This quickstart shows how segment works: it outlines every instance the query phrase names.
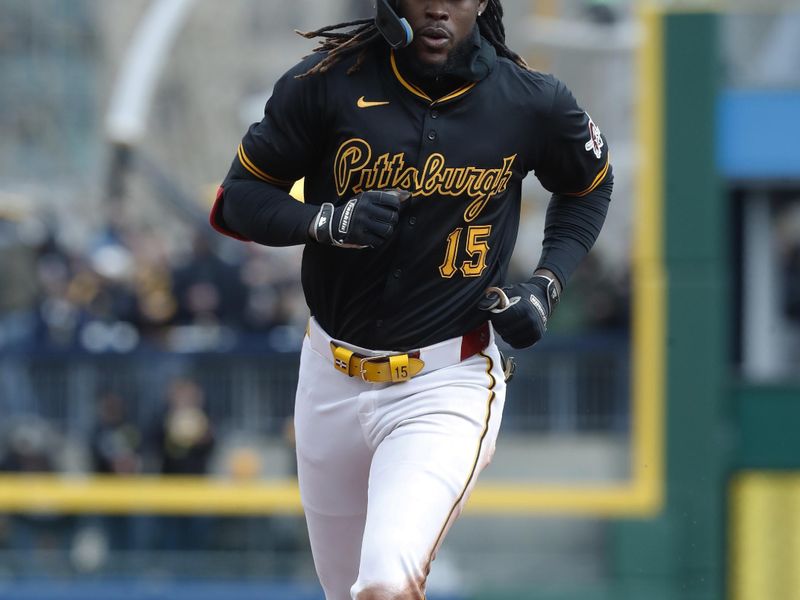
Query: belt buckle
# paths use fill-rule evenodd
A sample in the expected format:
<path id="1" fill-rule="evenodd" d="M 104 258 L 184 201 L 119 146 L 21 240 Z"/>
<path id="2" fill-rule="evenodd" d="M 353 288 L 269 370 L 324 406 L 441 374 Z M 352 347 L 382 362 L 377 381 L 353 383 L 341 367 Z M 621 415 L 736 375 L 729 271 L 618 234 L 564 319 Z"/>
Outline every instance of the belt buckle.
<path id="1" fill-rule="evenodd" d="M 359 367 L 360 375 L 361 379 L 366 383 L 374 383 L 376 382 L 369 381 L 366 377 L 367 372 L 364 366 L 369 363 L 381 361 L 388 361 L 388 355 L 377 355 L 379 356 L 368 357 L 364 357 L 360 359 Z"/>

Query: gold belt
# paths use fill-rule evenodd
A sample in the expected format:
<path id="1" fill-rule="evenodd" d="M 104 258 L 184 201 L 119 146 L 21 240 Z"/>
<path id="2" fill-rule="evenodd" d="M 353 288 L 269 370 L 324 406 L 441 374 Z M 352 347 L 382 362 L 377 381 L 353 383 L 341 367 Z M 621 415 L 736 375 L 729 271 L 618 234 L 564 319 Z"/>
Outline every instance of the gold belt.
<path id="1" fill-rule="evenodd" d="M 331 342 L 330 346 L 333 356 L 335 369 L 351 377 L 360 377 L 363 381 L 371 383 L 398 383 L 407 381 L 419 373 L 424 368 L 425 364 L 420 358 L 420 351 L 415 351 L 404 354 L 371 356 L 364 356 L 348 349 L 337 345 Z M 460 360 L 464 360 L 487 348 L 490 338 L 489 324 L 485 322 L 461 338 Z M 430 365 L 435 369 L 447 365 Z"/>
<path id="2" fill-rule="evenodd" d="M 333 354 L 335 368 L 341 372 L 351 377 L 360 377 L 363 381 L 371 383 L 398 383 L 408 381 L 422 370 L 424 363 L 419 357 L 419 352 L 395 355 L 384 355 L 369 357 L 358 354 L 344 347 L 338 346 L 331 342 L 331 350 Z"/>

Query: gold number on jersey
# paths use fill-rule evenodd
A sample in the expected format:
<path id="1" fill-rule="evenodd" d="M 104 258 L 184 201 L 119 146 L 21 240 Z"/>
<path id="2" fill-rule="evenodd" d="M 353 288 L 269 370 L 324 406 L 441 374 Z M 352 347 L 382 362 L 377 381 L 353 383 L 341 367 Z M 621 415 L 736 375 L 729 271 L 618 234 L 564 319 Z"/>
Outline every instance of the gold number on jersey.
<path id="1" fill-rule="evenodd" d="M 459 243 L 462 231 L 462 228 L 457 228 L 447 237 L 447 246 L 445 259 L 443 263 L 439 268 L 441 276 L 448 279 L 453 277 L 457 271 L 455 264 L 458 251 Z"/>
<path id="2" fill-rule="evenodd" d="M 486 268 L 486 258 L 489 248 L 487 240 L 491 232 L 491 225 L 485 225 L 481 226 L 473 226 L 468 229 L 467 243 L 466 247 L 467 253 L 473 258 L 463 263 L 461 267 L 461 271 L 465 277 L 479 277 Z"/>
<path id="3" fill-rule="evenodd" d="M 486 268 L 486 258 L 490 248 L 487 240 L 491 233 L 492 225 L 470 226 L 467 231 L 465 249 L 470 258 L 462 263 L 459 270 L 456 265 L 463 228 L 457 228 L 447 238 L 447 245 L 444 262 L 439 268 L 441 276 L 445 278 L 451 278 L 460 270 L 464 277 L 479 277 Z"/>

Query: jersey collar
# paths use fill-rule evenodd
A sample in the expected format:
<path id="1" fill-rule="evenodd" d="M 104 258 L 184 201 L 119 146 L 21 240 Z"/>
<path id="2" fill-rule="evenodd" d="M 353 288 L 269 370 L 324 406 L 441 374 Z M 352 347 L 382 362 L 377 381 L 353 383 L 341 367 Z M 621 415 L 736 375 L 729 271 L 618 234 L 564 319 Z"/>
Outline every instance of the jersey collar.
<path id="1" fill-rule="evenodd" d="M 486 78 L 490 74 L 493 69 L 497 59 L 497 52 L 493 45 L 481 36 L 477 25 L 473 31 L 472 35 L 473 39 L 473 51 L 467 63 L 453 73 L 454 75 L 467 81 L 478 82 Z"/>
<path id="2" fill-rule="evenodd" d="M 467 93 L 490 74 L 494 67 L 497 56 L 496 51 L 492 45 L 480 35 L 478 28 L 476 27 L 474 33 L 475 50 L 471 56 L 468 64 L 455 74 L 465 80 L 465 84 L 439 99 L 434 99 L 403 76 L 399 69 L 396 58 L 395 51 L 391 49 L 390 60 L 391 69 L 395 77 L 403 87 L 417 97 L 427 102 L 432 106 L 442 104 L 460 97 Z"/>

